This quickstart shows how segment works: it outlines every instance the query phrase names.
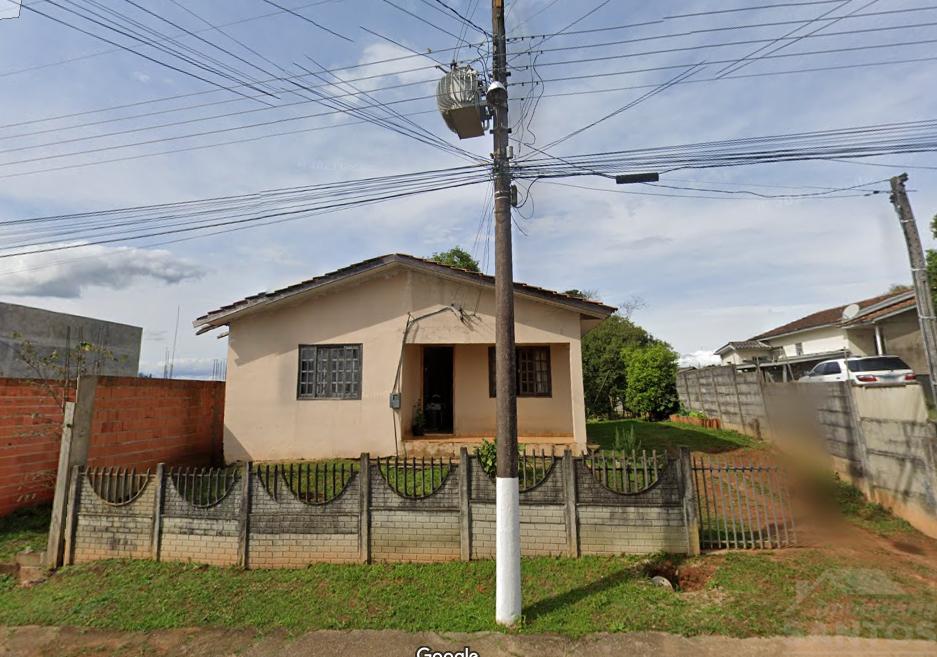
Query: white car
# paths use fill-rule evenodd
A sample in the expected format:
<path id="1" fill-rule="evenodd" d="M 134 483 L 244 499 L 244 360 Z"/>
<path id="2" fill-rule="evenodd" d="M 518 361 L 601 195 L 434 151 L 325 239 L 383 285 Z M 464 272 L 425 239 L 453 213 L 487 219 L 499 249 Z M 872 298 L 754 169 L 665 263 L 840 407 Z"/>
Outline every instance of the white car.
<path id="1" fill-rule="evenodd" d="M 798 381 L 805 382 L 823 382 L 850 381 L 858 385 L 875 385 L 879 384 L 898 385 L 904 385 L 916 382 L 916 377 L 912 369 L 899 357 L 883 355 L 879 356 L 844 358 L 824 361 L 818 364 L 808 373 Z"/>

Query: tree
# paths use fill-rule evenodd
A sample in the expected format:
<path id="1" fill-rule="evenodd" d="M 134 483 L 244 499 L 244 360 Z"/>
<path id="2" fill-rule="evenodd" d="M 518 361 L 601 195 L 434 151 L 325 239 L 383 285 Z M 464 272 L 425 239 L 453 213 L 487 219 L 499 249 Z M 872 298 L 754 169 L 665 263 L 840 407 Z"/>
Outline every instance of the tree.
<path id="1" fill-rule="evenodd" d="M 655 340 L 648 332 L 625 317 L 617 313 L 611 316 L 583 337 L 582 348 L 583 375 L 586 411 L 589 417 L 610 417 L 619 402 L 624 402 L 627 383 L 626 361 L 624 355 L 626 348 L 642 347 L 652 344 Z"/>
<path id="2" fill-rule="evenodd" d="M 666 417 L 680 406 L 676 387 L 677 355 L 667 343 L 656 342 L 647 346 L 627 349 L 623 357 L 627 362 L 627 374 L 626 405 L 628 409 L 638 415 L 656 419 Z"/>
<path id="3" fill-rule="evenodd" d="M 434 253 L 430 258 L 433 261 L 440 264 L 467 270 L 473 272 L 480 272 L 480 268 L 478 262 L 466 251 L 458 246 L 456 246 L 447 251 Z"/>
<path id="4" fill-rule="evenodd" d="M 588 290 L 571 289 L 563 292 L 563 294 L 585 300 L 589 300 L 593 301 L 598 300 L 597 291 L 593 290 Z"/>
<path id="5" fill-rule="evenodd" d="M 69 395 L 69 390 L 76 387 L 78 377 L 88 374 L 98 374 L 105 363 L 123 361 L 125 357 L 118 358 L 106 347 L 82 340 L 61 349 L 39 348 L 17 331 L 10 336 L 14 342 L 10 345 L 15 349 L 18 360 L 25 364 L 32 373 L 32 382 L 57 404 L 63 407 Z"/>

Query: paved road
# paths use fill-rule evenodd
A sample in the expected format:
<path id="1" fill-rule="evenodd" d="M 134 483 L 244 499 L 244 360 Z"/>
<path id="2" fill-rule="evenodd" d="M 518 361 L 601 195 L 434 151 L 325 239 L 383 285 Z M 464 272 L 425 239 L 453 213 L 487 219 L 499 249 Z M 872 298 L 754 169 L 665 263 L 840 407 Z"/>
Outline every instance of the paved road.
<path id="1" fill-rule="evenodd" d="M 480 657 L 664 657 L 680 655 L 699 657 L 789 657 L 900 657 L 937 656 L 937 644 L 920 641 L 895 641 L 826 637 L 735 639 L 720 637 L 687 638 L 655 633 L 595 635 L 578 640 L 552 636 L 510 636 L 494 633 L 463 634 L 409 633 L 393 631 L 318 631 L 289 638 L 284 632 L 259 636 L 252 632 L 200 629 L 126 633 L 55 627 L 0 628 L 0 657 L 92 657 L 118 654 L 122 656 L 225 657 L 236 655 L 247 657 L 312 656 L 345 657 L 415 657 L 419 646 L 428 646 L 437 651 L 459 651 L 467 646 Z"/>

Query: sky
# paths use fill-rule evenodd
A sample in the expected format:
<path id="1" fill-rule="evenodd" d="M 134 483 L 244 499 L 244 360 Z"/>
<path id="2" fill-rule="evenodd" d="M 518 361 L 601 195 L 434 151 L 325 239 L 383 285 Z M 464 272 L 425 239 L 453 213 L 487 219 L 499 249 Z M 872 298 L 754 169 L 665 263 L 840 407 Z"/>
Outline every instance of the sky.
<path id="1" fill-rule="evenodd" d="M 274 289 L 371 257 L 395 251 L 425 256 L 460 244 L 493 271 L 493 244 L 488 221 L 490 185 L 482 184 L 212 236 L 180 235 L 80 246 L 85 238 L 76 230 L 63 251 L 8 257 L 14 236 L 2 221 L 243 194 L 262 190 L 460 166 L 464 160 L 375 125 L 345 125 L 351 119 L 285 93 L 267 105 L 225 89 L 195 65 L 218 61 L 246 76 L 277 66 L 295 75 L 317 65 L 367 79 L 360 84 L 448 142 L 485 158 L 492 148 L 488 137 L 461 141 L 445 127 L 432 97 L 440 73 L 425 52 L 445 63 L 455 56 L 484 71 L 485 36 L 446 11 L 445 4 L 487 29 L 491 6 L 478 0 L 278 0 L 147 0 L 27 0 L 24 5 L 0 1 L 0 300 L 143 326 L 142 372 L 160 375 L 176 334 L 175 376 L 205 378 L 225 355 L 226 341 L 212 333 L 196 337 L 191 321 L 205 312 L 260 291 Z M 937 61 L 892 62 L 933 57 L 937 11 L 922 0 L 842 0 L 822 2 L 707 0 L 677 2 L 506 0 L 509 37 L 529 37 L 566 31 L 548 39 L 516 38 L 510 42 L 512 115 L 516 158 L 591 123 L 641 97 L 652 86 L 673 79 L 675 65 L 699 64 L 695 75 L 570 138 L 551 152 L 559 156 L 925 119 L 937 116 Z M 685 189 L 797 194 L 876 183 L 862 190 L 887 190 L 887 178 L 905 171 L 924 246 L 933 246 L 929 220 L 937 211 L 937 156 L 931 152 L 847 162 L 823 161 L 666 172 L 660 182 L 680 189 L 616 185 L 603 177 L 537 182 L 515 217 L 515 279 L 554 289 L 589 289 L 611 305 L 643 300 L 633 319 L 692 361 L 706 362 L 714 349 L 818 310 L 876 295 L 911 278 L 899 226 L 887 194 L 775 199 Z M 202 53 L 183 61 L 71 14 L 67 9 L 98 12 L 100 23 L 129 19 Z M 722 61 L 741 58 L 799 26 L 802 34 L 817 33 L 716 81 Z"/>

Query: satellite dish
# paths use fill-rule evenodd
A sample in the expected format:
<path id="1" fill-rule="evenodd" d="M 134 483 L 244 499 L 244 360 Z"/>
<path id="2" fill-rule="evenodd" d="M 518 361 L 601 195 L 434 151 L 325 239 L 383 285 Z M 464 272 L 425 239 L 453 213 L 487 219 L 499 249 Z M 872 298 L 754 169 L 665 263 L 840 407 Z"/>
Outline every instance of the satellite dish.
<path id="1" fill-rule="evenodd" d="M 845 307 L 842 313 L 842 319 L 845 321 L 851 320 L 857 316 L 860 310 L 860 306 L 854 303 Z"/>

